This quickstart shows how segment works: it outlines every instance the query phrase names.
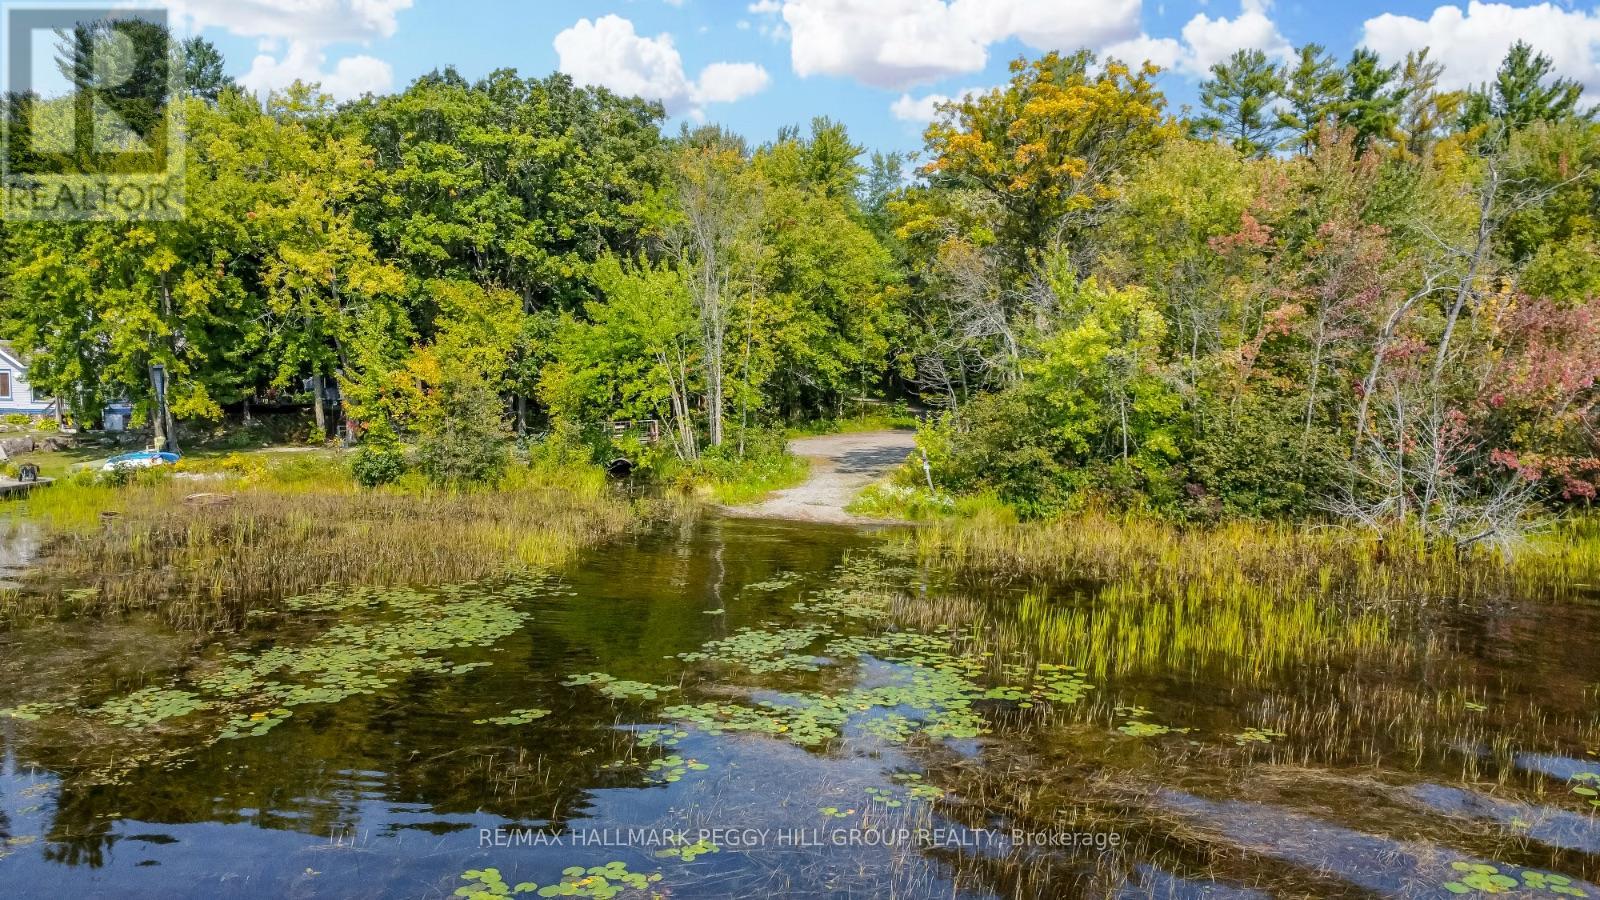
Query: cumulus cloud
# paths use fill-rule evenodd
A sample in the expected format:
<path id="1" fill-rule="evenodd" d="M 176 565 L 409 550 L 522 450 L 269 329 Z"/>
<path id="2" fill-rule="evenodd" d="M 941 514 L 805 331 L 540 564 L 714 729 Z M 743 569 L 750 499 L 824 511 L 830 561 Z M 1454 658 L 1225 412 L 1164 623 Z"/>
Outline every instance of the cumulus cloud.
<path id="1" fill-rule="evenodd" d="M 240 81 L 246 88 L 259 93 L 281 88 L 297 80 L 320 83 L 324 91 L 341 100 L 393 89 L 393 68 L 386 62 L 369 55 L 345 56 L 329 67 L 325 46 L 336 43 L 365 43 L 394 36 L 398 28 L 398 15 L 412 6 L 414 0 L 189 0 L 183 7 L 190 29 L 222 29 L 238 36 L 259 38 L 261 51 Z"/>
<path id="2" fill-rule="evenodd" d="M 193 29 L 219 28 L 244 37 L 276 37 L 312 43 L 361 42 L 394 36 L 398 26 L 397 15 L 413 5 L 413 0 L 189 0 L 183 7 Z"/>
<path id="3" fill-rule="evenodd" d="M 792 65 L 799 76 L 828 75 L 848 77 L 869 85 L 900 90 L 953 75 L 982 70 L 988 64 L 991 45 L 1014 38 L 1036 50 L 1096 48 L 1139 35 L 1140 0 L 882 0 L 758 0 L 749 6 L 749 12 L 781 17 L 790 32 Z"/>
<path id="4" fill-rule="evenodd" d="M 583 84 L 605 87 L 617 93 L 661 101 L 671 114 L 699 115 L 706 104 L 733 102 L 764 90 L 771 81 L 765 69 L 757 64 L 717 62 L 705 67 L 697 79 L 691 80 L 685 72 L 681 56 L 669 34 L 648 37 L 637 34 L 632 21 L 612 14 L 594 20 L 583 19 L 557 35 L 553 43 L 559 58 L 559 69 Z"/>
<path id="5" fill-rule="evenodd" d="M 342 58 L 329 70 L 325 55 L 315 43 L 293 40 L 281 59 L 267 54 L 257 55 L 247 73 L 238 80 L 252 92 L 263 93 L 286 86 L 296 81 L 320 84 L 323 91 L 338 100 L 349 100 L 369 93 L 386 93 L 393 88 L 393 69 L 387 62 L 367 55 L 359 55 Z"/>
<path id="6" fill-rule="evenodd" d="M 1231 19 L 1220 16 L 1214 19 L 1202 14 L 1195 15 L 1180 31 L 1186 48 L 1176 65 L 1196 76 L 1205 76 L 1213 65 L 1224 61 L 1239 49 L 1258 49 L 1280 61 L 1289 61 L 1294 55 L 1293 47 L 1268 14 L 1270 6 L 1269 0 L 1242 0 L 1240 15 Z"/>
<path id="7" fill-rule="evenodd" d="M 696 85 L 695 98 L 699 103 L 730 103 L 760 92 L 770 85 L 770 76 L 762 66 L 751 63 L 719 63 L 708 64 L 702 71 Z"/>
<path id="8" fill-rule="evenodd" d="M 1107 58 L 1114 58 L 1130 65 L 1138 65 L 1146 60 L 1167 69 L 1173 68 L 1183 59 L 1184 49 L 1178 40 L 1171 38 L 1156 38 L 1141 34 L 1139 37 L 1109 45 L 1103 49 L 1103 55 Z"/>
<path id="9" fill-rule="evenodd" d="M 1584 84 L 1588 97 L 1600 96 L 1600 67 L 1596 60 L 1600 50 L 1600 13 L 1566 9 L 1548 2 L 1522 8 L 1499 3 L 1470 2 L 1465 11 L 1454 5 L 1437 7 L 1426 20 L 1388 13 L 1365 20 L 1361 44 L 1390 61 L 1402 60 L 1408 51 L 1431 47 L 1430 56 L 1446 66 L 1439 86 L 1447 90 L 1461 89 L 1491 80 L 1512 43 L 1520 38 L 1551 59 L 1556 72 Z"/>
<path id="10" fill-rule="evenodd" d="M 1279 62 L 1291 61 L 1294 55 L 1293 47 L 1270 16 L 1271 0 L 1242 0 L 1239 14 L 1232 18 L 1220 15 L 1214 18 L 1203 13 L 1196 14 L 1181 28 L 1181 40 L 1142 34 L 1106 45 L 1101 50 L 1103 57 L 1114 57 L 1126 63 L 1135 64 L 1148 60 L 1162 67 L 1200 78 L 1208 77 L 1212 66 L 1228 59 L 1234 52 L 1244 49 L 1258 49 Z"/>
<path id="11" fill-rule="evenodd" d="M 990 89 L 973 87 L 965 89 L 953 96 L 939 93 L 931 93 L 921 97 L 914 97 L 908 93 L 904 94 L 891 105 L 890 112 L 898 120 L 911 123 L 924 124 L 931 122 L 937 115 L 939 106 L 970 95 L 982 95 Z"/>

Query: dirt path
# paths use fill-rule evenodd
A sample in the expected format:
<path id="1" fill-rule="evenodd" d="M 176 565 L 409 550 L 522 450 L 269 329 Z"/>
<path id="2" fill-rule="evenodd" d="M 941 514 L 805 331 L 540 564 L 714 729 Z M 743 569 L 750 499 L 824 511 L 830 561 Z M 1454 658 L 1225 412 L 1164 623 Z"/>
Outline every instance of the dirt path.
<path id="1" fill-rule="evenodd" d="M 904 463 L 915 447 L 915 433 L 908 431 L 882 431 L 798 439 L 790 443 L 791 452 L 810 461 L 812 469 L 809 479 L 798 487 L 778 492 L 762 503 L 726 509 L 728 513 L 736 516 L 830 523 L 860 523 L 871 521 L 848 514 L 845 508 L 867 487 Z"/>

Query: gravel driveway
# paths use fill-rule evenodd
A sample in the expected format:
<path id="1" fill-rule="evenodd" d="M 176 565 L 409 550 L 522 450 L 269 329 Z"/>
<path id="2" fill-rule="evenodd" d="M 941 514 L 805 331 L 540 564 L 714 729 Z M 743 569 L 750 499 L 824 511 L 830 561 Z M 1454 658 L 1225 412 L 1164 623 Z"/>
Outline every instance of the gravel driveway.
<path id="1" fill-rule="evenodd" d="M 848 514 L 845 508 L 868 486 L 884 477 L 907 460 L 915 448 L 915 433 L 911 431 L 883 431 L 796 439 L 790 443 L 790 451 L 811 462 L 811 475 L 805 483 L 795 488 L 778 492 L 762 503 L 726 509 L 729 514 L 745 517 L 850 524 L 871 521 Z"/>

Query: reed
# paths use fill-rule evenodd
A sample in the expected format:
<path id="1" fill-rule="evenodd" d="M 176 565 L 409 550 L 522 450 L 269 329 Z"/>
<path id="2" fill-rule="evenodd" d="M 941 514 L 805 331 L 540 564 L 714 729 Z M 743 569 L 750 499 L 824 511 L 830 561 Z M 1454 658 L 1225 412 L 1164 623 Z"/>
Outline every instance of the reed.
<path id="1" fill-rule="evenodd" d="M 1373 605 L 1487 600 L 1511 597 L 1561 599 L 1600 589 L 1600 525 L 1592 516 L 1564 522 L 1538 535 L 1512 558 L 1485 552 L 1465 555 L 1428 548 L 1420 535 L 1404 532 L 1375 536 L 1368 532 L 1280 523 L 1234 522 L 1212 527 L 1182 527 L 1143 517 L 1090 512 L 1046 523 L 1015 525 L 944 522 L 918 529 L 908 538 L 921 558 L 985 577 L 1107 582 L 1133 579 L 1150 592 L 1178 594 L 1198 589 L 1214 597 L 1245 590 Z"/>
<path id="2" fill-rule="evenodd" d="M 35 495 L 10 526 L 41 531 L 42 556 L 22 587 L 0 600 L 8 619 L 75 614 L 105 615 L 152 609 L 175 627 L 206 632 L 239 627 L 251 611 L 328 584 L 417 585 L 473 581 L 519 567 L 552 567 L 568 562 L 577 551 L 622 532 L 634 517 L 629 504 L 611 492 L 602 473 L 585 470 L 556 472 L 540 468 L 517 468 L 493 489 L 455 493 L 416 483 L 375 491 L 360 489 L 338 464 L 300 461 L 274 468 L 215 472 L 205 481 L 164 477 L 142 478 L 121 487 L 69 481 Z"/>

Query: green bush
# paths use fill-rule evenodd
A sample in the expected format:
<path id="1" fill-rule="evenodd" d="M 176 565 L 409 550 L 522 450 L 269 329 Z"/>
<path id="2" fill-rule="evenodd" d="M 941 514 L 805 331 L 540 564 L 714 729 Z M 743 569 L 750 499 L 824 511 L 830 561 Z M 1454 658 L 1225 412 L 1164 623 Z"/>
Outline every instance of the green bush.
<path id="1" fill-rule="evenodd" d="M 370 488 L 395 483 L 408 471 L 408 463 L 404 450 L 396 441 L 381 441 L 362 445 L 356 450 L 350 461 L 350 471 L 359 484 Z"/>
<path id="2" fill-rule="evenodd" d="M 499 395 L 480 377 L 468 373 L 448 378 L 439 388 L 440 412 L 439 419 L 424 431 L 419 457 L 421 471 L 434 483 L 457 486 L 487 483 L 496 480 L 507 468 L 512 437 L 505 418 L 504 406 Z"/>
<path id="3" fill-rule="evenodd" d="M 1308 436 L 1304 426 L 1304 404 L 1274 396 L 1247 395 L 1240 398 L 1236 411 L 1220 401 L 1207 404 L 1198 420 L 1203 424 L 1194 442 L 1189 465 L 1189 508 L 1193 518 L 1207 518 L 1244 516 L 1262 518 L 1299 517 L 1313 513 L 1316 500 L 1335 494 L 1341 476 L 1348 438 L 1330 428 L 1314 425 Z"/>

